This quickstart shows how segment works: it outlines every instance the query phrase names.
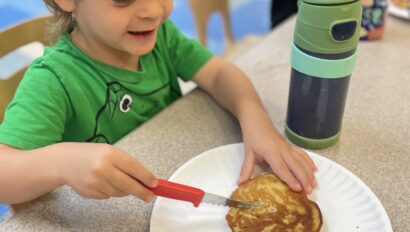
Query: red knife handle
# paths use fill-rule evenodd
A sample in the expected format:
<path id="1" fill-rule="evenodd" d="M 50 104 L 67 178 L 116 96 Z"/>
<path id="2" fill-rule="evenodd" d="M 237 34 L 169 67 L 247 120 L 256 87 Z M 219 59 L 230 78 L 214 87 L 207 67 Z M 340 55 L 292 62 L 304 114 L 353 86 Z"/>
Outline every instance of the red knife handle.
<path id="1" fill-rule="evenodd" d="M 157 186 L 155 188 L 151 188 L 151 190 L 155 195 L 173 199 L 185 201 L 193 203 L 193 204 L 196 208 L 200 203 L 205 193 L 203 190 L 189 186 L 184 185 L 164 180 L 160 179 L 159 178 Z"/>

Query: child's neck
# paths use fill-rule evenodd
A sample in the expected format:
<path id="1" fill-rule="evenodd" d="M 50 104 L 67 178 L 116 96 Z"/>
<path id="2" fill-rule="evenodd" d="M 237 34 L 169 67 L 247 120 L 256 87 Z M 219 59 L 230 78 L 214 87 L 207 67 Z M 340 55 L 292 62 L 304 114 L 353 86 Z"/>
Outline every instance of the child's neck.
<path id="1" fill-rule="evenodd" d="M 110 65 L 120 68 L 134 71 L 139 70 L 139 57 L 113 48 L 106 45 L 96 40 L 90 36 L 86 35 L 79 30 L 79 28 L 75 28 L 71 34 L 71 38 L 73 43 L 83 52 L 91 58 Z"/>

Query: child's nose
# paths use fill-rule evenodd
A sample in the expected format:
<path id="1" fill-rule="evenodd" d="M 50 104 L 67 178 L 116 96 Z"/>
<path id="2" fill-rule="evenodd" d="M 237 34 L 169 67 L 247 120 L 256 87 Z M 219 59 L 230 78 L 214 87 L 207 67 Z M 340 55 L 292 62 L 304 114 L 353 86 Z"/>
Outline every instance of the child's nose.
<path id="1" fill-rule="evenodd" d="M 162 18 L 163 14 L 164 14 L 165 8 L 162 3 L 164 1 L 158 0 L 152 0 L 148 1 L 141 1 L 141 7 L 138 12 L 138 16 L 140 19 L 144 19 L 155 20 L 159 18 Z"/>

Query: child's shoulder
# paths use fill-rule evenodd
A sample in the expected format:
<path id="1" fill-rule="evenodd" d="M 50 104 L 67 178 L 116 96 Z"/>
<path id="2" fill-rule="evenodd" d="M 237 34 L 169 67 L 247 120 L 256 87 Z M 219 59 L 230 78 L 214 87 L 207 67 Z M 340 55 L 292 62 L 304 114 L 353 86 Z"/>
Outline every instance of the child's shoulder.
<path id="1" fill-rule="evenodd" d="M 79 69 L 78 64 L 78 59 L 76 60 L 76 53 L 72 51 L 70 44 L 66 40 L 65 36 L 62 36 L 54 45 L 50 46 L 46 46 L 42 55 L 34 60 L 30 65 L 26 71 L 20 85 L 25 86 L 37 86 L 36 88 L 40 88 L 39 86 L 46 88 L 50 88 L 50 86 L 63 85 L 67 85 L 67 82 L 73 82 L 76 78 L 69 78 L 70 74 L 74 72 Z"/>
<path id="2" fill-rule="evenodd" d="M 81 53 L 72 44 L 70 36 L 67 34 L 63 34 L 56 43 L 50 46 L 45 46 L 44 50 L 43 55 L 35 59 L 30 66 L 27 72 L 30 72 L 34 70 L 39 71 L 43 70 L 44 71 L 50 71 L 56 74 L 63 72 L 71 68 L 75 68 L 78 62 L 76 62 Z"/>
<path id="3" fill-rule="evenodd" d="M 71 36 L 67 33 L 63 33 L 56 43 L 51 46 L 45 47 L 44 54 L 40 58 L 40 60 L 53 63 L 53 61 L 56 62 L 61 63 L 59 62 L 67 63 L 74 59 L 81 54 L 81 53 L 77 47 L 75 46 L 71 40 Z"/>

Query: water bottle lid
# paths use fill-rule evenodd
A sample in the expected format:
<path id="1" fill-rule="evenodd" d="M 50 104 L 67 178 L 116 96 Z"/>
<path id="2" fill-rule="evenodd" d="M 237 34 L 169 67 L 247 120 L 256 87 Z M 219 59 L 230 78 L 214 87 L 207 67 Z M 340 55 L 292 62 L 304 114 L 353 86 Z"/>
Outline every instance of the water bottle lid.
<path id="1" fill-rule="evenodd" d="M 335 54 L 347 52 L 355 49 L 358 43 L 360 35 L 361 15 L 362 2 L 358 0 L 299 0 L 298 5 L 299 9 L 295 31 L 294 42 L 303 49 L 314 53 L 325 54 Z"/>

